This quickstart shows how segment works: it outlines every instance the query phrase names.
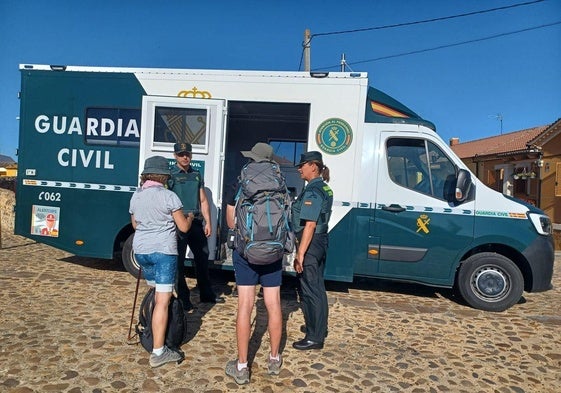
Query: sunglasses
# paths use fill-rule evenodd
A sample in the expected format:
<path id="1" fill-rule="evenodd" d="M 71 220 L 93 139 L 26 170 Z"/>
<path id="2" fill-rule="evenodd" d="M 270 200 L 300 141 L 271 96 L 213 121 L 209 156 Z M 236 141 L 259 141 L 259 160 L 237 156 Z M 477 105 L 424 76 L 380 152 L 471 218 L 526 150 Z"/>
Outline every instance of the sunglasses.
<path id="1" fill-rule="evenodd" d="M 179 152 L 181 153 L 177 153 L 175 154 L 179 157 L 190 157 L 191 155 L 191 153 L 185 152 Z"/>

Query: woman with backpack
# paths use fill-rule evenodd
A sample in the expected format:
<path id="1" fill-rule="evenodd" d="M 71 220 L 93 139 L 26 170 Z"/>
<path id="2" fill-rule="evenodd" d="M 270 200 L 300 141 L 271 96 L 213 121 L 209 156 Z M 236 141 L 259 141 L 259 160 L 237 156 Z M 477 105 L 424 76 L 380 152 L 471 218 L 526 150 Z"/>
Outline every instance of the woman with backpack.
<path id="1" fill-rule="evenodd" d="M 329 179 L 329 169 L 323 164 L 322 155 L 317 151 L 302 153 L 300 161 L 297 165 L 301 177 L 308 183 L 292 206 L 292 222 L 297 241 L 297 249 L 294 261 L 294 267 L 299 276 L 301 293 L 301 300 L 305 323 L 302 330 L 305 334 L 304 338 L 293 343 L 293 347 L 299 350 L 322 349 L 327 332 L 328 320 L 328 304 L 324 281 L 324 274 L 328 241 L 328 224 L 331 213 L 333 198 L 333 192 L 326 183 Z"/>
<path id="2" fill-rule="evenodd" d="M 129 210 L 132 225 L 135 230 L 133 245 L 135 257 L 142 269 L 146 281 L 149 286 L 155 286 L 155 304 L 152 316 L 153 349 L 149 361 L 151 367 L 158 367 L 166 363 L 182 361 L 183 356 L 179 353 L 170 349 L 165 346 L 165 338 L 168 316 L 168 308 L 175 282 L 177 255 L 176 226 L 183 232 L 187 232 L 191 226 L 193 215 L 185 217 L 182 211 L 182 203 L 174 192 L 170 191 L 164 187 L 170 176 L 170 171 L 168 161 L 165 157 L 155 156 L 146 159 L 140 185 L 131 198 Z"/>

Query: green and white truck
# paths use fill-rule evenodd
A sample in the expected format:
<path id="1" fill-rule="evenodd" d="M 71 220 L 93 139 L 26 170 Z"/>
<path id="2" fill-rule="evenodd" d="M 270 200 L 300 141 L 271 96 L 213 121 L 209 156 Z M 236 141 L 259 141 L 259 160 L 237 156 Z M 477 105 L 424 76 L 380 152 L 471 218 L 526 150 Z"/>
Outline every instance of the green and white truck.
<path id="1" fill-rule="evenodd" d="M 367 73 L 355 72 L 315 73 L 301 72 L 124 68 L 34 65 L 20 65 L 22 80 L 15 233 L 76 255 L 111 259 L 120 255 L 126 269 L 135 275 L 138 267 L 130 250 L 133 233 L 128 212 L 130 196 L 137 187 L 142 163 L 150 155 L 163 155 L 173 161 L 173 144 L 180 139 L 193 143 L 193 163 L 204 175 L 206 191 L 212 206 L 213 236 L 208 240 L 214 267 L 231 270 L 231 261 L 224 246 L 222 218 L 224 191 L 234 182 L 245 161 L 239 151 L 249 149 L 257 142 L 270 142 L 295 196 L 304 186 L 294 166 L 303 151 L 320 150 L 330 170 L 335 201 L 329 225 L 330 241 L 325 279 L 350 282 L 356 277 L 372 277 L 457 289 L 468 304 L 481 310 L 502 311 L 518 303 L 524 291 L 537 292 L 551 289 L 554 253 L 550 219 L 539 209 L 489 189 L 474 176 L 435 131 L 434 125 L 391 97 L 369 85 Z M 289 255 L 285 269 L 291 271 Z"/>

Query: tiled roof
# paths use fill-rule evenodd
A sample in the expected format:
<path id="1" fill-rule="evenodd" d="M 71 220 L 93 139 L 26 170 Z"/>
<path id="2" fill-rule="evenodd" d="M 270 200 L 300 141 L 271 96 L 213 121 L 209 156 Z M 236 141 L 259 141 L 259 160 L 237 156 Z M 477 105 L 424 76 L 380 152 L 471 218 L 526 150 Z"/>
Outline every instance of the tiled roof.
<path id="1" fill-rule="evenodd" d="M 529 141 L 530 144 L 542 146 L 550 140 L 555 137 L 560 133 L 561 129 L 561 118 L 549 126 L 541 133 L 533 139 Z"/>
<path id="2" fill-rule="evenodd" d="M 5 166 L 9 166 L 16 163 L 15 162 L 12 158 L 8 157 L 10 156 L 3 155 L 0 154 L 0 166 L 7 167 Z"/>
<path id="3" fill-rule="evenodd" d="M 535 138 L 542 132 L 550 126 L 546 125 L 514 132 L 457 144 L 451 146 L 452 150 L 457 154 L 460 159 L 478 156 L 491 155 L 518 151 L 527 149 L 526 144 Z"/>

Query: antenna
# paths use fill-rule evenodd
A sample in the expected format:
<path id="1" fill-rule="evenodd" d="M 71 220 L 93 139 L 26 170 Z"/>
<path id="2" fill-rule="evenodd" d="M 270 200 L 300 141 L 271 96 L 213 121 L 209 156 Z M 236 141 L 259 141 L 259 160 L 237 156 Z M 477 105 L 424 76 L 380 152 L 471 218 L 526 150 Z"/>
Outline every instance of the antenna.
<path id="1" fill-rule="evenodd" d="M 503 130 L 503 115 L 500 113 L 495 114 L 497 115 L 491 115 L 488 117 L 494 118 L 498 120 L 499 120 L 500 124 L 500 133 L 502 136 Z"/>
<path id="2" fill-rule="evenodd" d="M 346 61 L 345 55 L 344 52 L 341 56 L 341 60 L 340 62 L 341 68 L 341 72 L 345 72 L 347 67 L 349 68 L 352 73 L 353 71 Z"/>

